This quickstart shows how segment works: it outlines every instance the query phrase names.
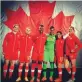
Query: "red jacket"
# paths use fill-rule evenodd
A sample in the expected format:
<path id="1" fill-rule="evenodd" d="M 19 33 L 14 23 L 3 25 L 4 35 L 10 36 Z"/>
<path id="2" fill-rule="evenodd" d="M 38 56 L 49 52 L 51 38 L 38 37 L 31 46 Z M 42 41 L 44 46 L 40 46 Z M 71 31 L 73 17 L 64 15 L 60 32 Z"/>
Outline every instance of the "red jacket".
<path id="1" fill-rule="evenodd" d="M 63 57 L 64 55 L 64 40 L 63 39 L 60 39 L 56 40 L 56 56 L 59 57 Z"/>
<path id="2" fill-rule="evenodd" d="M 19 49 L 19 42 L 20 36 L 17 32 L 17 34 L 15 34 L 12 32 L 11 32 L 7 34 L 4 39 L 3 44 L 3 52 L 6 54 L 10 54 L 14 52 L 17 52 Z"/>
<path id="3" fill-rule="evenodd" d="M 69 55 L 70 54 L 72 50 L 76 53 L 80 48 L 81 44 L 79 39 L 73 34 L 69 35 L 66 39 L 66 55 Z M 78 47 L 79 48 L 76 48 L 76 44 Z"/>
<path id="4" fill-rule="evenodd" d="M 20 39 L 20 54 L 24 54 L 22 55 L 26 54 L 26 53 L 31 51 L 33 44 L 33 40 L 31 35 L 22 35 Z"/>
<path id="5" fill-rule="evenodd" d="M 43 53 L 44 51 L 44 46 L 46 41 L 46 37 L 47 38 L 45 34 L 36 34 L 38 35 L 34 36 L 34 51 L 36 51 L 38 53 Z"/>

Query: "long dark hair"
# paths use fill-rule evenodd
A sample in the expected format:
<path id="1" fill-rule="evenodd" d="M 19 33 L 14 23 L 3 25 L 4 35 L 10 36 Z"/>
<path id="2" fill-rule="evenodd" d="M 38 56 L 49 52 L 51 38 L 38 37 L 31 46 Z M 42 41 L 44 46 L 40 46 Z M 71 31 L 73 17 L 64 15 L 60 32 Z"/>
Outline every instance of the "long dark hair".
<path id="1" fill-rule="evenodd" d="M 62 40 L 63 38 L 63 36 L 61 31 L 57 31 L 58 34 L 59 32 L 62 36 Z M 58 40 L 58 35 L 56 33 L 56 40 Z"/>

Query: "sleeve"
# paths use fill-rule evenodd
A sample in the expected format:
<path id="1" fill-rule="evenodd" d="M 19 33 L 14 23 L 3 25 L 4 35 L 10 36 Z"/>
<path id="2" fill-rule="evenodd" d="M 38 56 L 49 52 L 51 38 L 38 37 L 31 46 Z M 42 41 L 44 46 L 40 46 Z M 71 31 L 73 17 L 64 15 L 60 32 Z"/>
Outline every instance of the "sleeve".
<path id="1" fill-rule="evenodd" d="M 19 35 L 18 44 L 18 51 L 20 51 L 20 45 L 21 35 Z"/>
<path id="2" fill-rule="evenodd" d="M 8 34 L 7 34 L 4 39 L 3 42 L 3 46 L 2 44 L 4 54 L 6 51 L 8 40 Z"/>
<path id="3" fill-rule="evenodd" d="M 37 36 L 35 35 L 33 36 L 32 37 L 33 43 L 35 43 L 36 39 Z"/>
<path id="4" fill-rule="evenodd" d="M 65 50 L 66 56 L 68 56 L 70 52 L 69 45 L 68 47 L 67 38 L 65 41 Z"/>
<path id="5" fill-rule="evenodd" d="M 78 37 L 74 36 L 74 40 L 77 47 L 76 46 L 75 50 L 77 53 L 79 51 L 81 47 L 81 43 Z"/>

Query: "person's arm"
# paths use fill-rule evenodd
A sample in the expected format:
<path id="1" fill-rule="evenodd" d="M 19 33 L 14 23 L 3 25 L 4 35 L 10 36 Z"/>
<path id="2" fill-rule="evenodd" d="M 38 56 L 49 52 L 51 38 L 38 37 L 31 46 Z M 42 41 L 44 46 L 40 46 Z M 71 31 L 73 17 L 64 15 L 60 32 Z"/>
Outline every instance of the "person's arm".
<path id="1" fill-rule="evenodd" d="M 4 39 L 2 47 L 3 47 L 3 56 L 6 52 L 6 51 L 8 40 L 8 35 L 7 33 Z"/>
<path id="2" fill-rule="evenodd" d="M 65 53 L 67 57 L 70 53 L 70 50 L 67 42 L 67 38 L 65 44 L 65 51 L 67 53 Z"/>
<path id="3" fill-rule="evenodd" d="M 74 36 L 74 40 L 76 45 L 75 47 L 75 51 L 78 52 L 79 51 L 81 47 L 81 43 L 78 37 L 76 36 Z"/>

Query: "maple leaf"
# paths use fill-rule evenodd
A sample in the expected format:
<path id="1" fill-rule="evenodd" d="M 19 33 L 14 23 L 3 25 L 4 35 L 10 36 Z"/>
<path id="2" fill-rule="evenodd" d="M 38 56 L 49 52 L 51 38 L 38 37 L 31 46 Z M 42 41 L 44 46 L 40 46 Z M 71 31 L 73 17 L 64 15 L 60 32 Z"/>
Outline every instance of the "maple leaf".
<path id="1" fill-rule="evenodd" d="M 21 7 L 20 7 L 15 11 L 8 9 L 6 11 L 7 19 L 8 20 L 3 23 L 8 26 L 11 30 L 12 29 L 14 24 L 19 24 L 20 25 L 20 29 L 21 33 L 24 33 L 26 28 L 28 27 L 32 28 L 32 30 L 34 34 L 34 29 L 32 27 L 34 26 L 33 22 L 30 16 L 27 16 L 27 15 Z"/>
<path id="2" fill-rule="evenodd" d="M 4 22 L 8 27 L 12 29 L 12 28 L 14 24 L 18 24 L 20 25 L 20 29 L 23 34 L 25 32 L 25 28 L 28 27 L 30 27 L 32 30 L 32 34 L 34 34 L 39 30 L 37 30 L 40 24 L 43 24 L 44 26 L 44 30 L 46 33 L 49 32 L 50 25 L 51 26 L 53 25 L 55 28 L 55 33 L 60 30 L 61 32 L 62 30 L 63 34 L 66 34 L 67 33 L 70 26 L 74 17 L 74 15 L 70 16 L 64 16 L 63 12 L 62 11 L 53 19 L 51 18 L 52 16 L 53 11 L 55 6 L 55 2 L 51 3 L 47 2 L 49 1 L 41 2 L 43 1 L 39 2 L 38 1 L 34 2 L 31 2 L 30 0 L 29 4 L 30 12 L 30 16 L 27 16 L 27 15 L 21 7 L 20 7 L 15 11 L 13 11 L 9 9 L 6 10 L 6 14 L 8 18 L 8 20 Z"/>
<path id="3" fill-rule="evenodd" d="M 12 10 L 8 9 L 6 9 L 7 21 L 4 22 L 4 24 L 8 26 L 11 30 L 13 26 L 13 24 L 18 23 L 16 21 L 15 14 L 16 16 L 16 12 Z M 15 19 L 14 20 L 14 18 L 15 18 Z"/>
<path id="4" fill-rule="evenodd" d="M 52 14 L 54 9 L 55 3 L 55 1 L 51 3 L 50 3 L 47 1 L 42 1 L 30 2 L 32 1 L 29 2 L 30 14 L 31 15 L 33 22 L 34 20 L 35 25 L 37 28 L 38 30 L 39 25 L 42 24 L 43 24 L 45 28 L 44 29 L 45 32 L 49 31 L 48 30 L 48 25 L 51 20 Z"/>
<path id="5" fill-rule="evenodd" d="M 64 35 L 68 33 L 69 27 L 70 27 L 74 17 L 74 15 L 68 16 L 64 16 L 63 12 L 61 11 L 53 20 L 52 18 L 51 25 L 53 25 L 55 28 L 55 34 L 57 31 L 61 31 L 63 34 Z"/>

